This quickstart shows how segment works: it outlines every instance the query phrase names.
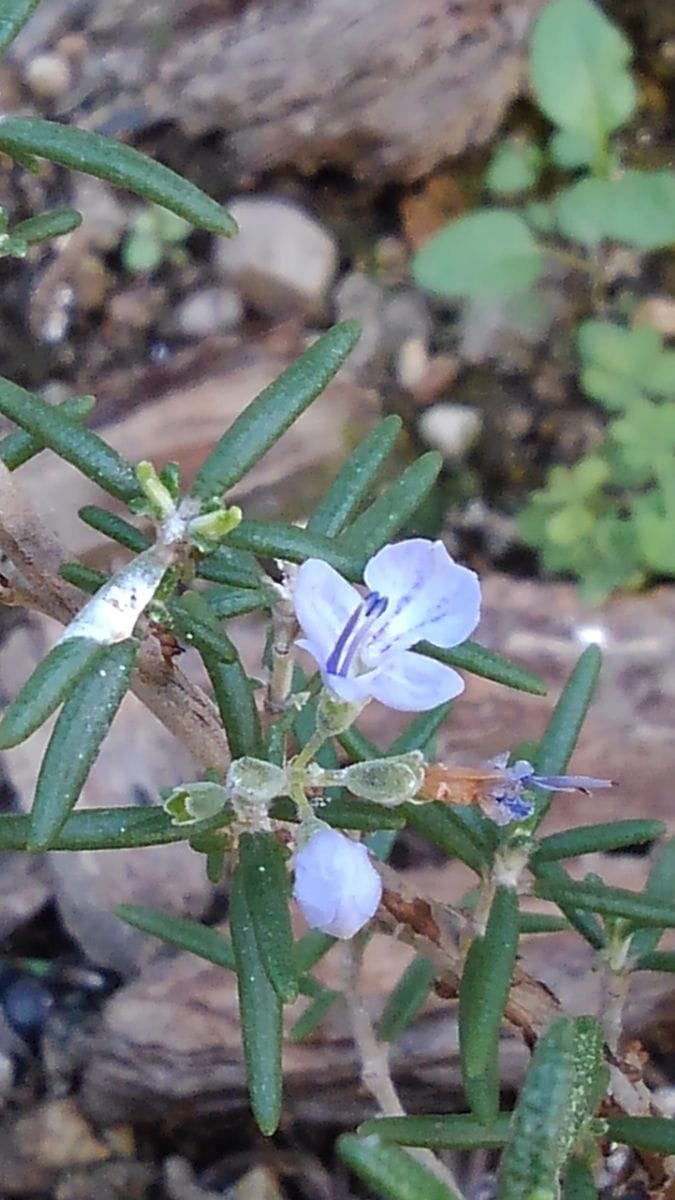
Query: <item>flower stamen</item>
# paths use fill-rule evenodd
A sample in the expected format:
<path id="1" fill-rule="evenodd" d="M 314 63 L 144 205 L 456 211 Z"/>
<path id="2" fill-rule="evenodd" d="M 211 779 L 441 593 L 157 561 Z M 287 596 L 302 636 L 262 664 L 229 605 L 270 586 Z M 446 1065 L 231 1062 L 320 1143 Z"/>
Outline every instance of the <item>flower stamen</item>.
<path id="1" fill-rule="evenodd" d="M 384 614 L 388 603 L 387 598 L 371 591 L 349 617 L 326 661 L 327 671 L 338 676 L 346 677 L 375 621 Z"/>

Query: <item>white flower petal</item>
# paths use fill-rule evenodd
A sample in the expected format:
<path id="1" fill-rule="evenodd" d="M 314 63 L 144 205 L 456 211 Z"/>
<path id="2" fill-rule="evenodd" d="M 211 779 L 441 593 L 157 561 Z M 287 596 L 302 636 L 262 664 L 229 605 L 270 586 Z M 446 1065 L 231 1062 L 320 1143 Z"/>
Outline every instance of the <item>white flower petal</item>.
<path id="1" fill-rule="evenodd" d="M 375 626 L 364 650 L 364 657 L 372 665 L 393 646 L 404 650 L 424 639 L 445 648 L 460 644 L 472 633 L 478 622 L 480 611 L 480 583 L 474 572 L 454 562 L 441 542 L 418 538 L 385 547 L 368 562 L 364 574 L 367 586 L 390 601 L 383 616 Z"/>
<path id="2" fill-rule="evenodd" d="M 370 862 L 365 846 L 352 841 L 337 831 L 326 828 L 319 830 L 297 854 L 295 860 L 294 896 L 310 927 L 340 938 L 352 937 L 372 917 L 380 901 L 382 890 L 381 879 Z"/>
<path id="3" fill-rule="evenodd" d="M 305 647 L 320 663 L 325 662 L 352 613 L 363 602 L 359 593 L 328 564 L 319 559 L 308 559 L 300 568 L 297 574 L 294 587 L 294 602 L 297 617 L 307 643 Z"/>
<path id="4" fill-rule="evenodd" d="M 458 696 L 464 689 L 464 682 L 460 675 L 450 667 L 412 651 L 394 651 L 377 673 L 375 679 L 370 686 L 371 695 L 389 707 L 401 711 L 426 711 Z"/>
<path id="5" fill-rule="evenodd" d="M 354 676 L 341 676 L 328 672 L 322 671 L 322 678 L 329 691 L 340 700 L 358 704 L 366 704 L 373 696 L 373 683 L 380 673 L 376 669 Z"/>

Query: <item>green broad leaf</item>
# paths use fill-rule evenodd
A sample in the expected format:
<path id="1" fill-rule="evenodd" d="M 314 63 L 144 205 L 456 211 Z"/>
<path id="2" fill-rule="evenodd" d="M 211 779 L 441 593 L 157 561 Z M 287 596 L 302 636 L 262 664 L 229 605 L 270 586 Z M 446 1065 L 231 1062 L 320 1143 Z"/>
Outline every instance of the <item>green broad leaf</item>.
<path id="1" fill-rule="evenodd" d="M 597 685 L 601 664 L 601 652 L 598 646 L 590 645 L 583 651 L 567 681 L 553 712 L 535 755 L 534 765 L 536 773 L 542 775 L 558 775 L 564 772 L 572 755 Z M 538 825 L 550 806 L 553 793 L 543 794 L 539 792 L 536 819 L 533 823 L 533 829 Z"/>
<path id="2" fill-rule="evenodd" d="M 66 581 L 88 594 L 93 595 L 107 582 L 108 578 L 105 573 L 77 562 L 69 562 L 59 565 L 58 574 Z"/>
<path id="3" fill-rule="evenodd" d="M 593 139 L 586 134 L 570 129 L 559 129 L 551 137 L 548 144 L 548 152 L 554 163 L 563 170 L 573 170 L 584 167 L 594 167 L 597 155 L 597 148 Z"/>
<path id="4" fill-rule="evenodd" d="M 504 685 L 513 689 L 536 695 L 546 695 L 546 686 L 536 675 L 506 658 L 468 639 L 459 646 L 448 649 L 433 646 L 426 642 L 419 644 L 418 649 L 427 656 L 457 668 Z"/>
<path id="5" fill-rule="evenodd" d="M 336 1001 L 341 998 L 340 993 L 334 990 L 325 987 L 320 989 L 305 1010 L 292 1026 L 289 1035 L 289 1040 L 295 1044 L 300 1043 L 316 1031 L 325 1019 Z"/>
<path id="6" fill-rule="evenodd" d="M 140 554 L 151 545 L 149 536 L 122 518 L 96 505 L 85 505 L 78 510 L 78 514 L 81 520 L 90 527 L 136 554 Z"/>
<path id="7" fill-rule="evenodd" d="M 667 905 L 675 904 L 675 837 L 671 837 L 657 851 L 652 861 L 647 881 L 642 893 L 645 900 Z M 661 936 L 660 930 L 640 929 L 633 934 L 630 947 L 630 958 L 640 960 L 655 950 Z"/>
<path id="8" fill-rule="evenodd" d="M 669 576 L 675 575 L 675 545 L 673 539 L 673 523 L 672 516 L 644 512 L 634 516 L 637 536 L 645 565 L 654 573 Z M 675 479 L 675 463 L 673 473 Z"/>
<path id="9" fill-rule="evenodd" d="M 224 726 L 232 759 L 248 756 L 260 758 L 263 748 L 263 738 L 251 680 L 247 677 L 238 655 L 230 663 L 202 650 L 201 655 L 214 690 L 214 695 Z"/>
<path id="10" fill-rule="evenodd" d="M 253 919 L 249 908 L 241 864 L 237 864 L 233 873 L 230 894 L 230 924 L 232 944 L 236 965 L 242 1038 L 251 1106 L 257 1123 L 262 1133 L 269 1136 L 276 1130 L 281 1112 L 282 1084 L 281 1054 L 282 1050 L 282 1007 L 280 999 L 270 982 L 260 955 Z"/>
<path id="11" fill-rule="evenodd" d="M 406 809 L 408 816 L 408 824 L 451 857 L 456 858 L 463 862 L 480 876 L 492 858 L 491 848 L 488 844 L 476 838 L 472 830 L 466 829 L 456 808 L 437 802 L 422 805 L 418 804 L 407 804 Z"/>
<path id="12" fill-rule="evenodd" d="M 309 520 L 307 527 L 310 531 L 329 537 L 337 537 L 353 517 L 373 487 L 384 464 L 390 455 L 402 428 L 402 419 L 392 413 L 381 421 L 351 454 Z"/>
<path id="13" fill-rule="evenodd" d="M 65 235 L 77 229 L 82 224 L 82 215 L 76 210 L 65 207 L 47 211 L 21 222 L 12 228 L 11 234 L 12 238 L 19 238 L 30 245 L 52 238 Z"/>
<path id="14" fill-rule="evenodd" d="M 237 588 L 224 586 L 210 589 L 202 594 L 204 599 L 214 617 L 220 620 L 228 619 L 263 608 L 269 608 L 272 602 L 271 595 L 262 589 L 248 588 Z"/>
<path id="15" fill-rule="evenodd" d="M 399 479 L 362 512 L 358 518 L 346 529 L 338 540 L 339 546 L 346 550 L 350 549 L 368 559 L 393 538 L 416 512 L 433 487 L 442 466 L 442 458 L 436 451 L 428 451 L 404 470 Z"/>
<path id="16" fill-rule="evenodd" d="M 21 429 L 12 432 L 0 441 L 0 461 L 4 462 L 8 470 L 13 471 L 45 449 L 45 443 Z M 63 401 L 55 407 L 71 420 L 84 423 L 96 404 L 94 397 L 89 395 L 71 397 Z"/>
<path id="17" fill-rule="evenodd" d="M 543 882 L 540 877 L 535 885 L 534 894 L 544 899 L 552 900 L 561 907 L 565 905 L 611 917 L 619 917 L 632 922 L 637 926 L 651 926 L 663 929 L 675 927 L 675 904 L 660 904 L 628 889 L 612 888 L 598 884 L 570 881 L 565 884 Z"/>
<path id="18" fill-rule="evenodd" d="M 349 320 L 335 326 L 322 336 L 298 359 L 248 405 L 222 437 L 200 468 L 192 486 L 192 494 L 206 499 L 224 492 L 240 480 L 320 394 L 340 368 L 358 340 L 360 328 L 355 321 Z"/>
<path id="19" fill-rule="evenodd" d="M 423 1164 L 395 1145 L 386 1145 L 374 1134 L 364 1137 L 353 1134 L 344 1134 L 338 1139 L 337 1150 L 339 1157 L 362 1182 L 384 1200 L 461 1200 L 457 1193 L 450 1189 Z"/>
<path id="20" fill-rule="evenodd" d="M 408 966 L 391 993 L 379 1020 L 377 1028 L 378 1040 L 386 1042 L 393 1042 L 398 1040 L 424 1006 L 435 979 L 435 970 L 430 961 L 417 955 Z"/>
<path id="21" fill-rule="evenodd" d="M 511 1136 L 501 1159 L 497 1193 L 499 1200 L 532 1200 L 537 1197 L 555 1200 L 559 1195 L 559 1175 L 568 1151 L 569 1125 L 575 1079 L 574 1047 L 575 1027 L 573 1018 L 559 1017 L 554 1019 L 545 1034 L 539 1039 L 512 1117 Z"/>
<path id="22" fill-rule="evenodd" d="M 159 267 L 165 256 L 165 248 L 155 232 L 145 232 L 138 228 L 134 228 L 123 242 L 121 254 L 124 269 L 132 274 L 144 274 L 152 272 Z"/>
<path id="23" fill-rule="evenodd" d="M 556 220 L 560 233 L 568 239 L 590 246 L 596 246 L 607 240 L 649 251 L 669 248 L 675 241 L 675 171 L 665 169 L 650 171 L 627 170 L 618 178 L 609 180 L 585 178 L 560 191 L 555 203 Z"/>
<path id="24" fill-rule="evenodd" d="M 140 495 L 140 489 L 133 468 L 99 437 L 67 416 L 59 409 L 5 379 L 0 379 L 0 412 L 71 464 L 109 493 L 126 502 Z M 4 126 L 0 120 L 0 130 Z"/>
<path id="25" fill-rule="evenodd" d="M 463 1082 L 468 1101 L 477 1119 L 488 1125 L 497 1117 L 499 1105 L 499 1078 L 498 1055 L 500 1031 L 517 956 L 519 916 L 517 893 L 512 889 L 499 884 L 494 894 L 484 936 L 476 935 L 467 954 L 459 989 L 459 1044 Z"/>
<path id="26" fill-rule="evenodd" d="M 540 13 L 533 30 L 530 47 L 530 78 L 537 103 L 546 116 L 557 126 L 588 139 L 596 149 L 596 160 L 602 157 L 609 135 L 629 121 L 635 110 L 637 102 L 636 88 L 628 70 L 632 55 L 630 43 L 592 0 L 551 0 Z"/>
<path id="27" fill-rule="evenodd" d="M 202 959 L 229 970 L 236 970 L 236 964 L 233 950 L 229 941 L 225 936 L 195 920 L 179 917 L 143 906 L 128 904 L 119 904 L 115 909 L 117 916 L 128 924 L 180 950 L 190 952 Z"/>
<path id="28" fill-rule="evenodd" d="M 507 297 L 527 290 L 540 278 L 546 261 L 545 250 L 537 242 L 524 220 L 513 212 L 500 209 L 485 209 L 453 221 L 427 241 L 415 256 L 412 263 L 414 278 L 419 286 L 435 294 L 447 297 L 465 297 L 484 299 Z"/>
<path id="29" fill-rule="evenodd" d="M 519 934 L 524 935 L 529 935 L 541 933 L 549 934 L 559 932 L 567 932 L 570 928 L 570 924 L 566 919 L 540 913 L 528 912 L 520 912 L 519 917 Z"/>
<path id="30" fill-rule="evenodd" d="M 289 875 L 286 851 L 271 833 L 243 834 L 239 844 L 241 876 L 246 893 L 247 904 L 257 941 L 259 954 L 269 980 L 283 1003 L 293 1003 L 298 997 L 298 979 L 294 954 L 294 945 L 289 912 Z"/>
<path id="31" fill-rule="evenodd" d="M 32 155 L 107 181 L 118 187 L 124 188 L 181 216 L 197 228 L 231 237 L 238 231 L 235 222 L 225 209 L 194 185 L 165 166 L 147 157 L 131 147 L 96 133 L 37 118 L 9 117 L 0 122 L 0 148 L 12 157 Z"/>
<path id="32" fill-rule="evenodd" d="M 598 1200 L 599 1194 L 595 1184 L 592 1169 L 585 1160 L 578 1158 L 572 1158 L 567 1165 L 564 1178 L 562 1200 Z"/>
<path id="33" fill-rule="evenodd" d="M 609 852 L 653 842 L 665 834 L 665 826 L 661 821 L 636 819 L 586 826 L 550 835 L 541 839 L 533 856 L 540 862 L 553 861 L 585 854 L 601 852 Z"/>
<path id="34" fill-rule="evenodd" d="M 163 845 L 185 840 L 196 828 L 203 829 L 207 823 L 190 826 L 190 830 L 173 825 L 169 816 L 161 808 L 124 806 L 111 808 L 77 811 L 70 814 L 49 850 L 67 851 L 130 848 L 148 845 Z M 0 818 L 0 850 L 24 851 L 29 847 L 30 817 L 26 815 L 2 814 Z M 223 825 L 231 819 L 231 814 L 222 813 L 218 825 Z M 216 828 L 216 822 L 212 818 L 208 825 Z"/>
<path id="35" fill-rule="evenodd" d="M 448 1150 L 499 1149 L 508 1141 L 511 1122 L 511 1113 L 500 1113 L 490 1125 L 484 1125 L 471 1114 L 460 1114 L 445 1116 L 431 1115 L 377 1118 L 363 1122 L 358 1131 L 360 1136 L 374 1134 L 383 1142 L 430 1149 L 437 1151 Z"/>
<path id="36" fill-rule="evenodd" d="M 675 1152 L 675 1121 L 671 1118 L 649 1117 L 611 1116 L 606 1118 L 607 1126 L 607 1136 L 614 1141 L 658 1154 L 672 1156 Z"/>
<path id="37" fill-rule="evenodd" d="M 198 577 L 211 582 L 232 586 L 257 588 L 261 585 L 262 571 L 253 554 L 222 545 L 218 547 L 206 557 L 197 562 L 196 573 Z"/>
<path id="38" fill-rule="evenodd" d="M 77 683 L 100 657 L 102 661 L 106 651 L 100 642 L 84 638 L 72 638 L 56 644 L 39 664 L 16 697 L 7 708 L 0 723 L 0 750 L 7 750 L 25 740 L 42 725 L 71 692 Z"/>
<path id="39" fill-rule="evenodd" d="M 580 324 L 577 343 L 584 368 L 582 379 L 584 390 L 611 410 L 623 411 L 639 400 L 645 389 L 645 381 L 654 374 L 663 356 L 662 339 L 657 330 L 647 324 L 630 328 L 599 320 L 588 320 Z"/>
<path id="40" fill-rule="evenodd" d="M 543 164 L 543 157 L 538 146 L 526 136 L 515 136 L 506 139 L 496 148 L 487 170 L 485 180 L 486 187 L 495 195 L 514 196 L 529 190 L 536 184 Z"/>
<path id="41" fill-rule="evenodd" d="M 262 557 L 280 558 L 292 562 L 302 562 L 311 557 L 318 557 L 327 562 L 347 578 L 356 581 L 360 580 L 367 555 L 358 550 L 352 551 L 331 539 L 297 526 L 268 521 L 243 520 L 228 536 L 228 542 L 237 549 L 245 550 Z"/>
<path id="42" fill-rule="evenodd" d="M 9 46 L 38 5 L 41 0 L 3 0 L 3 10 L 0 16 L 0 53 L 4 52 Z"/>
<path id="43" fill-rule="evenodd" d="M 139 644 L 136 639 L 130 638 L 105 648 L 103 653 L 92 660 L 88 672 L 80 677 L 64 703 L 42 761 L 31 813 L 31 824 L 28 849 L 34 852 L 47 850 L 63 827 L 67 817 L 76 802 L 114 717 L 129 686 Z"/>
<path id="44" fill-rule="evenodd" d="M 675 952 L 671 951 L 660 951 L 656 950 L 644 954 L 634 961 L 634 970 L 645 970 L 660 971 L 670 973 L 675 972 Z M 652 932 L 645 930 L 639 930 L 638 934 L 644 932 Z"/>
<path id="45" fill-rule="evenodd" d="M 188 645 L 193 646 L 201 655 L 222 663 L 232 664 L 238 661 L 237 649 L 210 608 L 202 594 L 192 591 L 186 591 L 179 597 L 173 598 L 167 606 L 176 632 Z"/>

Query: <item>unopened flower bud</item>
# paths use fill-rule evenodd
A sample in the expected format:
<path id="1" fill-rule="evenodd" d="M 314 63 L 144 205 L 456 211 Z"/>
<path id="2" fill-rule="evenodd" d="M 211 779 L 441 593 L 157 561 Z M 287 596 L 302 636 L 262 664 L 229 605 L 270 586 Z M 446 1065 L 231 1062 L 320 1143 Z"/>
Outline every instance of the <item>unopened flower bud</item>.
<path id="1" fill-rule="evenodd" d="M 256 804 L 267 804 L 277 797 L 285 793 L 287 789 L 286 772 L 278 765 L 253 757 L 245 756 L 232 762 L 228 770 L 226 781 L 227 790 L 234 798 Z"/>
<path id="2" fill-rule="evenodd" d="M 355 935 L 374 914 L 381 900 L 382 886 L 380 878 L 370 861 L 365 846 L 328 827 L 319 828 L 296 855 L 294 896 L 310 927 L 339 938 L 346 939 Z"/>
<path id="3" fill-rule="evenodd" d="M 346 768 L 343 774 L 344 783 L 351 793 L 361 798 L 386 806 L 395 806 L 413 798 L 422 786 L 424 779 L 424 758 L 420 751 L 414 751 L 409 754 L 357 763 Z"/>
<path id="4" fill-rule="evenodd" d="M 221 785 L 207 781 L 200 781 L 176 787 L 164 802 L 164 809 L 171 816 L 173 825 L 191 824 L 215 815 L 223 809 L 227 802 L 227 794 Z"/>

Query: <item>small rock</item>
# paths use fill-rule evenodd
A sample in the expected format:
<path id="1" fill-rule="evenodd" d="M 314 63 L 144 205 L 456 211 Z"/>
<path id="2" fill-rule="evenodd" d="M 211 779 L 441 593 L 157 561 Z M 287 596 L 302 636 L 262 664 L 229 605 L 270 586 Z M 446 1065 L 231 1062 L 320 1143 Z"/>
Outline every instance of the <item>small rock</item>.
<path id="1" fill-rule="evenodd" d="M 237 327 L 243 317 L 243 304 L 237 292 L 232 289 L 220 287 L 202 288 L 190 294 L 177 308 L 174 318 L 174 325 L 178 331 L 188 337 L 201 338 L 214 334 L 227 332 Z"/>
<path id="2" fill-rule="evenodd" d="M 239 234 L 231 240 L 219 239 L 214 257 L 218 268 L 237 289 L 244 300 L 266 315 L 280 318 L 296 313 L 308 318 L 318 318 L 324 315 L 329 291 L 337 268 L 338 250 L 335 238 L 320 222 L 296 204 L 274 197 L 239 197 L 227 206 L 239 227 Z"/>
<path id="3" fill-rule="evenodd" d="M 4 1108 L 10 1096 L 14 1083 L 15 1069 L 12 1057 L 0 1050 L 0 1109 Z"/>
<path id="4" fill-rule="evenodd" d="M 447 403 L 441 403 L 433 406 L 422 413 L 419 422 L 419 431 L 422 438 L 431 446 L 440 451 L 446 462 L 456 462 L 464 458 L 479 437 L 482 427 L 482 416 L 476 409 L 470 406 Z"/>
<path id="5" fill-rule="evenodd" d="M 130 217 L 110 186 L 92 177 L 74 175 L 73 181 L 74 190 L 73 205 L 83 216 L 83 221 L 77 233 L 89 247 L 107 251 L 117 248 L 129 224 Z"/>
<path id="6" fill-rule="evenodd" d="M 459 326 L 459 352 L 462 359 L 470 364 L 493 363 L 505 371 L 530 371 L 534 348 L 544 342 L 553 324 L 562 314 L 567 303 L 558 283 L 551 284 L 541 284 L 527 293 L 507 298 L 487 301 L 469 301 L 463 306 Z"/>
<path id="7" fill-rule="evenodd" d="M 44 100 L 54 100 L 64 95 L 71 86 L 71 71 L 68 61 L 60 55 L 55 53 L 45 53 L 35 56 L 27 65 L 25 71 L 26 83 L 35 97 Z"/>
<path id="8" fill-rule="evenodd" d="M 54 1191 L 54 1200 L 144 1200 L 150 1187 L 157 1181 L 157 1169 L 151 1164 L 128 1160 L 97 1164 L 87 1169 L 75 1171 L 69 1170 L 63 1178 L 59 1180 Z"/>
<path id="9" fill-rule="evenodd" d="M 395 292 L 387 299 L 384 314 L 384 334 L 385 346 L 389 354 L 396 356 L 402 343 L 412 338 L 428 349 L 432 331 L 432 318 L 425 299 L 421 293 L 408 289 Z"/>
<path id="10" fill-rule="evenodd" d="M 348 369 L 359 377 L 376 374 L 383 365 L 385 356 L 384 310 L 386 301 L 386 290 L 378 280 L 363 271 L 352 271 L 342 279 L 334 293 L 334 300 L 337 320 L 341 321 L 350 318 L 356 319 L 361 327 L 361 335 L 348 360 Z"/>
<path id="11" fill-rule="evenodd" d="M 675 338 L 675 299 L 665 295 L 654 295 L 643 300 L 635 310 L 633 320 L 636 325 L 650 325 L 667 338 Z"/>

